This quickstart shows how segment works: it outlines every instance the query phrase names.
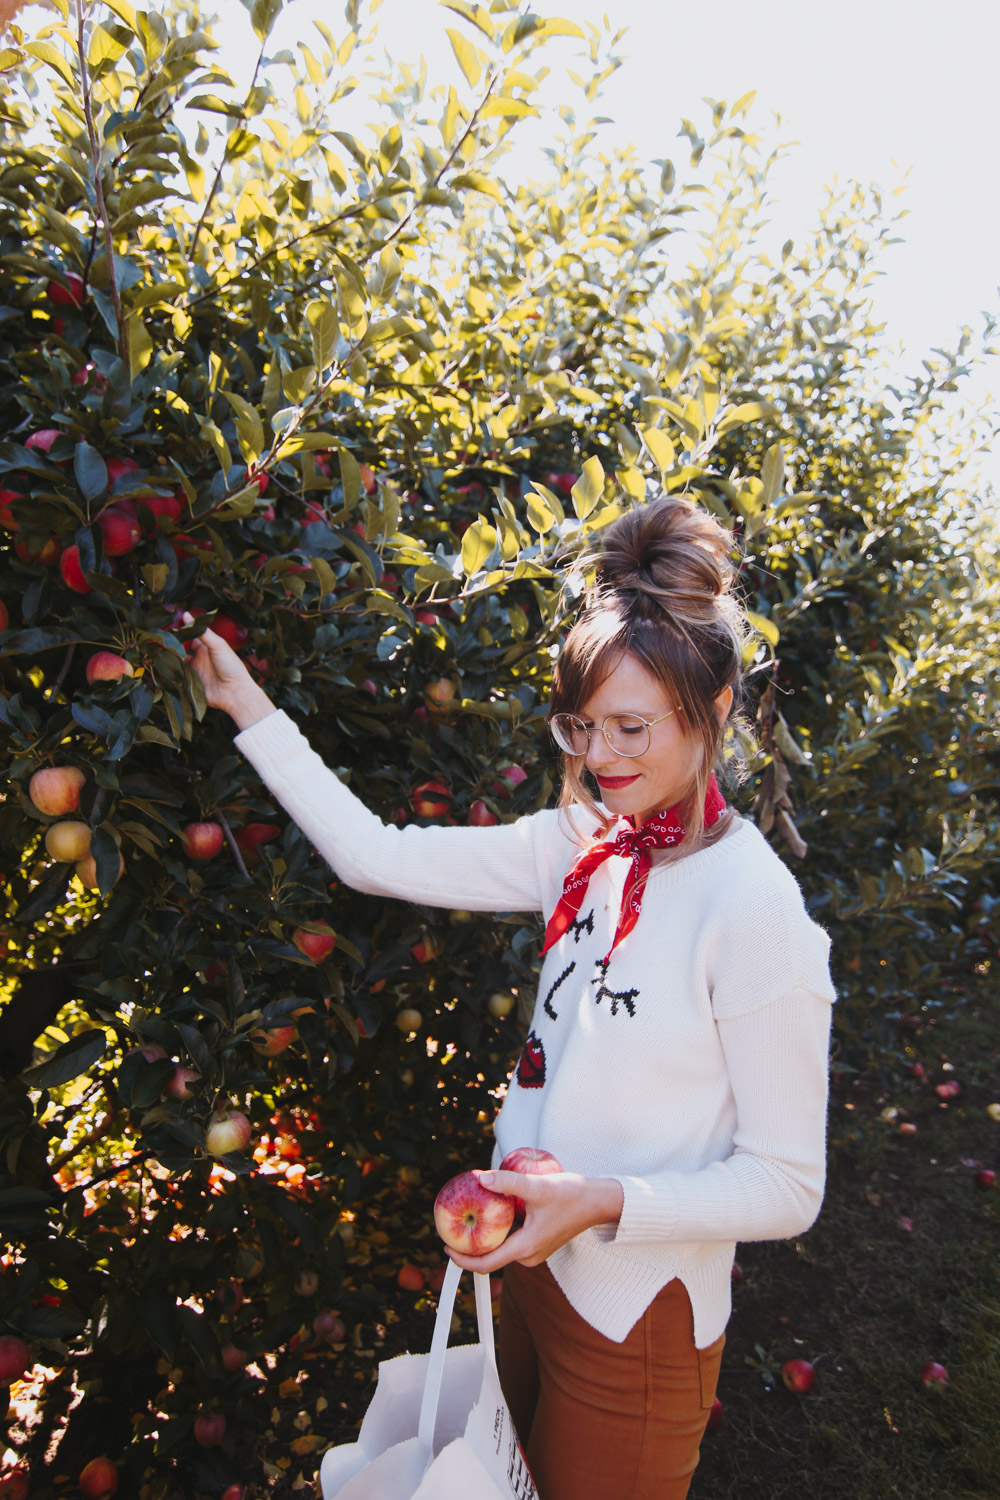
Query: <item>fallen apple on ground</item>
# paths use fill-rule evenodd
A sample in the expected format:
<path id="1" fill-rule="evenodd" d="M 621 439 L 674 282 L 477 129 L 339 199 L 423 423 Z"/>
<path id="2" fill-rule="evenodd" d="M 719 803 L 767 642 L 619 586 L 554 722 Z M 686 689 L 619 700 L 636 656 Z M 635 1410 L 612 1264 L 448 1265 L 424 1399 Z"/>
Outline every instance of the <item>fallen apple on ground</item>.
<path id="1" fill-rule="evenodd" d="M 927 1389 L 943 1390 L 948 1383 L 949 1377 L 946 1368 L 940 1363 L 933 1361 L 928 1361 L 922 1367 L 920 1373 L 921 1382 Z"/>
<path id="2" fill-rule="evenodd" d="M 464 1255 L 483 1255 L 497 1248 L 506 1237 L 514 1221 L 514 1200 L 485 1188 L 471 1170 L 452 1177 L 438 1192 L 433 1209 L 435 1225 L 440 1236 L 446 1245 Z"/>
<path id="3" fill-rule="evenodd" d="M 563 1167 L 554 1155 L 540 1148 L 522 1147 L 513 1150 L 504 1157 L 500 1164 L 499 1170 L 523 1173 L 527 1175 L 546 1175 L 563 1172 Z M 510 1200 L 514 1206 L 514 1224 L 520 1224 L 524 1220 L 526 1209 L 524 1199 L 512 1195 Z"/>
<path id="4" fill-rule="evenodd" d="M 782 1379 L 787 1389 L 799 1395 L 810 1391 L 815 1383 L 816 1374 L 814 1366 L 808 1361 L 801 1359 L 793 1359 L 785 1362 L 781 1370 Z"/>

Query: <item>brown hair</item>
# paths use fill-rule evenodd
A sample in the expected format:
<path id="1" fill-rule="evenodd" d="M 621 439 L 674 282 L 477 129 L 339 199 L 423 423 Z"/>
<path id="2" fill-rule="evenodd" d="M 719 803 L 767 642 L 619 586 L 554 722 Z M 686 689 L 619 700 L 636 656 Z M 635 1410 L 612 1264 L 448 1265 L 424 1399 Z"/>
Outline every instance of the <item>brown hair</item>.
<path id="1" fill-rule="evenodd" d="M 556 664 L 550 714 L 580 711 L 627 653 L 665 686 L 683 718 L 685 730 L 700 743 L 702 753 L 695 779 L 681 803 L 686 836 L 676 852 L 678 857 L 726 832 L 732 814 L 723 817 L 707 832 L 703 825 L 704 798 L 712 770 L 720 767 L 727 726 L 736 725 L 746 732 L 738 717 L 742 705 L 743 647 L 749 631 L 745 611 L 734 593 L 733 537 L 712 516 L 684 498 L 663 496 L 624 513 L 606 529 L 598 552 L 581 559 L 578 567 L 596 572 L 581 615 L 566 636 Z M 601 818 L 595 800 L 583 782 L 585 757 L 563 753 L 564 782 L 559 805 L 581 804 Z M 734 698 L 728 714 L 721 720 L 715 702 L 728 686 Z"/>

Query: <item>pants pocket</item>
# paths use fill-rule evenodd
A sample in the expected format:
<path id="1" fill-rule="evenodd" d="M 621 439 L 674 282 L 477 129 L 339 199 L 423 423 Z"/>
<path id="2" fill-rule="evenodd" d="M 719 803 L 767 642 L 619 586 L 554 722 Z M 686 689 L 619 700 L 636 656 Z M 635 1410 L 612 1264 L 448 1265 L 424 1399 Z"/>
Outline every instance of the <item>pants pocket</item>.
<path id="1" fill-rule="evenodd" d="M 727 1336 L 723 1333 L 717 1340 L 705 1348 L 697 1350 L 697 1357 L 700 1387 L 700 1404 L 703 1409 L 710 1409 L 715 1398 L 723 1351 Z"/>

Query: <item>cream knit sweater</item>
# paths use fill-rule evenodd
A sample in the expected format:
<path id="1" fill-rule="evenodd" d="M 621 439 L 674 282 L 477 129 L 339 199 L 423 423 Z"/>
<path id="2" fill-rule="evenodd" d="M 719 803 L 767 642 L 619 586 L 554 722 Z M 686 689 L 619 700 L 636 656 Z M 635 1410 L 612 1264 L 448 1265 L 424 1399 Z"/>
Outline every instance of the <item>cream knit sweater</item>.
<path id="1" fill-rule="evenodd" d="M 829 936 L 807 916 L 797 882 L 754 825 L 741 819 L 721 841 L 650 874 L 637 926 L 601 967 L 612 941 L 628 862 L 615 856 L 594 872 L 577 920 L 545 957 L 529 1035 L 495 1126 L 494 1166 L 515 1146 L 539 1146 L 552 1152 L 567 1170 L 620 1181 L 625 1203 L 619 1225 L 587 1230 L 551 1256 L 548 1264 L 571 1304 L 597 1331 L 620 1343 L 664 1284 L 679 1276 L 692 1299 L 696 1346 L 711 1344 L 726 1327 L 730 1311 L 730 1274 L 737 1240 L 786 1238 L 808 1229 L 818 1213 L 824 1186 L 828 1046 L 833 989 L 828 968 Z M 551 914 L 582 843 L 562 811 L 545 811 L 491 828 L 384 826 L 319 758 L 288 716 L 279 709 L 236 735 L 234 743 L 341 879 L 358 890 L 442 907 Z"/>

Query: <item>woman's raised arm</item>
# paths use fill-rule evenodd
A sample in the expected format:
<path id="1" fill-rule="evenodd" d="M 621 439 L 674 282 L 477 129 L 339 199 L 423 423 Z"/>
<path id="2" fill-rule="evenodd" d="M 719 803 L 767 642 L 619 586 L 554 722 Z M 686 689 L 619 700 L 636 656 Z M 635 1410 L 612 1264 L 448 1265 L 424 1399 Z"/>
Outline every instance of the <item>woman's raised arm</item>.
<path id="1" fill-rule="evenodd" d="M 209 705 L 221 708 L 237 723 L 236 748 L 249 760 L 277 799 L 344 882 L 358 890 L 433 905 L 483 911 L 542 910 L 543 904 L 539 843 L 550 832 L 555 813 L 543 813 L 488 828 L 417 827 L 399 828 L 382 824 L 319 757 L 291 719 L 271 702 L 229 645 L 208 628 L 197 642 L 191 663 L 201 679 Z"/>

